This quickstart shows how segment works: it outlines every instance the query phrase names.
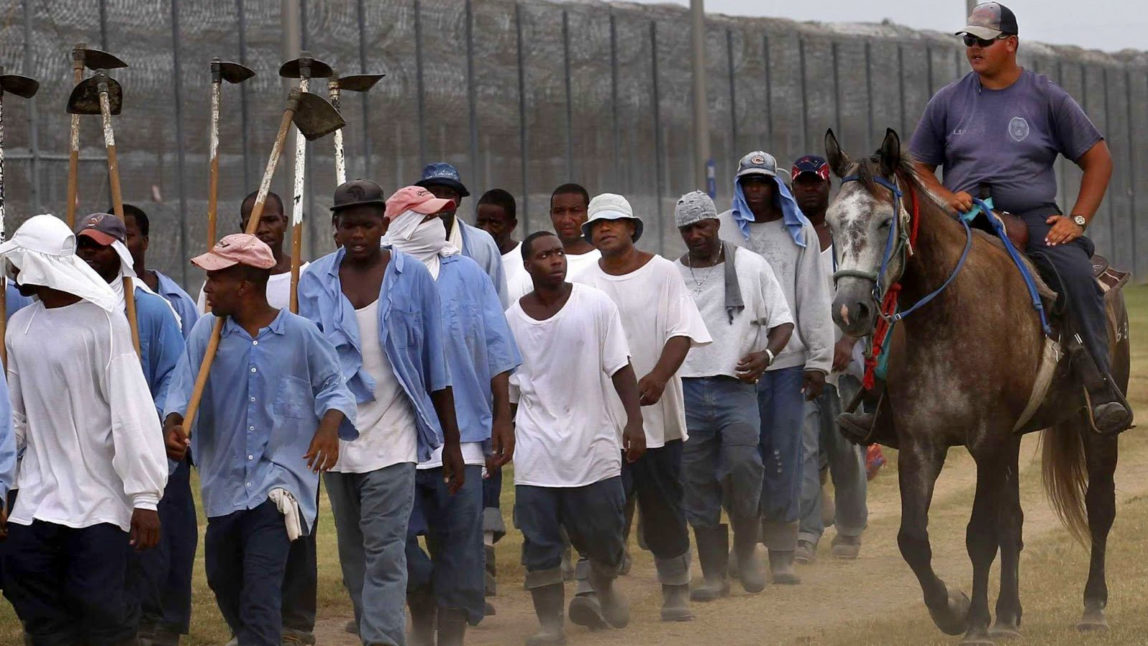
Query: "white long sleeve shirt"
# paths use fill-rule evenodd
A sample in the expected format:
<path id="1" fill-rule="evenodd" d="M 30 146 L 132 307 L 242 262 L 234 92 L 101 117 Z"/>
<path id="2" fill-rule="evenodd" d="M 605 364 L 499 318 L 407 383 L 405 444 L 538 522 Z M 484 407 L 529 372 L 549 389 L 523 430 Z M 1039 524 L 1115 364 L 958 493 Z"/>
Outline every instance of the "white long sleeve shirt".
<path id="1" fill-rule="evenodd" d="M 24 451 L 17 478 L 20 494 L 8 521 L 26 526 L 36 520 L 77 528 L 109 522 L 128 532 L 133 508 L 155 510 L 167 481 L 167 463 L 159 419 L 132 342 L 128 323 L 122 312 L 109 313 L 86 300 L 64 307 L 48 308 L 38 301 L 13 315 L 7 327 L 8 379 L 17 447 Z"/>

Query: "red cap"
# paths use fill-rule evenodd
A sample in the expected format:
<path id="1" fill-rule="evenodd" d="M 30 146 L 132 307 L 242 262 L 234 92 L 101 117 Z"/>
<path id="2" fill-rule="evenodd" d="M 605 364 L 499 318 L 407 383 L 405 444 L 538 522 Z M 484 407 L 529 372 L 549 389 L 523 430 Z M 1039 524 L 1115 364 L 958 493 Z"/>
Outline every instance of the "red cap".
<path id="1" fill-rule="evenodd" d="M 437 213 L 454 202 L 453 200 L 435 197 L 430 191 L 425 188 L 417 186 L 408 186 L 399 190 L 386 201 L 385 218 L 392 219 L 406 211 L 413 211 L 421 214 L 428 215 Z"/>
<path id="2" fill-rule="evenodd" d="M 192 264 L 207 271 L 217 271 L 241 264 L 261 269 L 269 269 L 275 266 L 276 262 L 271 250 L 268 246 L 253 235 L 242 233 L 228 235 L 221 239 L 209 252 L 191 259 Z"/>

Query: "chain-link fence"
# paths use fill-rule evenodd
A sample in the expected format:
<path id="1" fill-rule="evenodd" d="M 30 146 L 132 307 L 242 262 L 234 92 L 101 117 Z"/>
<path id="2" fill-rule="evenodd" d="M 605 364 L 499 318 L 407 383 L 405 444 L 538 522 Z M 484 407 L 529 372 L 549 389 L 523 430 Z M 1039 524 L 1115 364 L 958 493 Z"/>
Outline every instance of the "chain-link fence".
<path id="1" fill-rule="evenodd" d="M 648 223 L 644 246 L 670 255 L 683 249 L 672 223 L 673 202 L 694 185 L 689 17 L 685 8 L 585 2 L 565 4 L 533 0 L 299 0 L 303 47 L 344 74 L 383 71 L 388 75 L 370 94 L 342 96 L 349 176 L 374 178 L 390 190 L 417 180 L 422 164 L 441 159 L 457 165 L 473 195 L 498 186 L 518 196 L 521 233 L 549 226 L 548 199 L 551 188 L 568 181 L 627 195 Z M 115 121 L 125 199 L 144 208 L 152 218 L 150 264 L 190 284 L 200 279 L 185 259 L 205 248 L 210 61 L 213 56 L 245 63 L 259 74 L 241 87 L 224 87 L 221 145 L 220 233 L 238 228 L 238 201 L 257 186 L 280 116 L 285 88 L 276 74 L 283 51 L 281 3 L 270 0 L 0 0 L 0 65 L 42 81 L 35 101 L 8 101 L 5 110 L 9 230 L 34 212 L 64 213 L 69 121 L 64 109 L 72 84 L 70 48 L 80 42 L 113 52 L 131 65 L 113 74 L 124 86 L 124 111 Z M 782 20 L 710 16 L 706 23 L 711 152 L 717 163 L 718 205 L 729 204 L 733 168 L 743 153 L 764 148 L 785 164 L 808 152 L 821 152 L 823 131 L 833 126 L 848 151 L 872 151 L 888 126 L 907 140 L 931 94 L 968 71 L 956 37 L 886 24 L 823 25 Z M 1148 56 L 1138 51 L 1111 55 L 1021 41 L 1021 62 L 1066 87 L 1107 135 L 1117 172 L 1090 235 L 1117 265 L 1148 276 L 1148 252 L 1137 253 L 1138 241 L 1148 241 L 1148 220 L 1135 216 L 1147 197 L 1148 160 Z M 307 246 L 309 257 L 331 250 L 327 210 L 335 184 L 330 138 L 310 144 Z M 82 118 L 79 213 L 105 209 L 109 204 L 106 167 L 97 117 Z M 1069 208 L 1078 190 L 1079 170 L 1062 160 L 1058 168 L 1062 208 Z M 274 187 L 288 193 L 291 163 L 283 159 Z"/>

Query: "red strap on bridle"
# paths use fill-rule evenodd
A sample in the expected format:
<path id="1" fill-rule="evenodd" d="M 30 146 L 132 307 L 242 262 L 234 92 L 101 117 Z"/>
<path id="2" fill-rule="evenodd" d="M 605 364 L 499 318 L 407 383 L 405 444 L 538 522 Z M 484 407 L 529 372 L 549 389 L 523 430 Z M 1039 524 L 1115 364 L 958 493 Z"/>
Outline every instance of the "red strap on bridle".
<path id="1" fill-rule="evenodd" d="M 892 327 L 892 318 L 898 308 L 898 298 L 901 288 L 901 284 L 899 280 L 888 287 L 880 306 L 880 316 L 875 326 L 872 347 L 865 360 L 865 369 L 862 385 L 865 390 L 872 390 L 875 386 L 877 365 Z M 906 184 L 910 199 L 911 209 L 909 244 L 909 254 L 913 253 L 916 243 L 919 225 L 919 207 L 917 195 L 910 182 Z"/>

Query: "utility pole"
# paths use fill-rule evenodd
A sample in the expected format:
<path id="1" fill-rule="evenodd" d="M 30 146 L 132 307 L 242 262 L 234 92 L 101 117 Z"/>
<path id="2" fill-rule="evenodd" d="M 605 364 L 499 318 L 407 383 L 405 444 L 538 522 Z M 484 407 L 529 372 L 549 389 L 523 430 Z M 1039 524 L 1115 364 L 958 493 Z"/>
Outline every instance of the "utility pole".
<path id="1" fill-rule="evenodd" d="M 691 0 L 691 40 L 693 51 L 692 61 L 693 83 L 693 104 L 694 110 L 693 127 L 696 169 L 695 182 L 699 188 L 704 186 L 710 197 L 715 197 L 716 187 L 714 172 L 714 166 L 710 151 L 708 116 L 708 104 L 706 86 L 704 0 Z"/>
<path id="2" fill-rule="evenodd" d="M 966 0 L 966 16 L 971 15 L 973 11 L 979 2 L 979 0 Z"/>

